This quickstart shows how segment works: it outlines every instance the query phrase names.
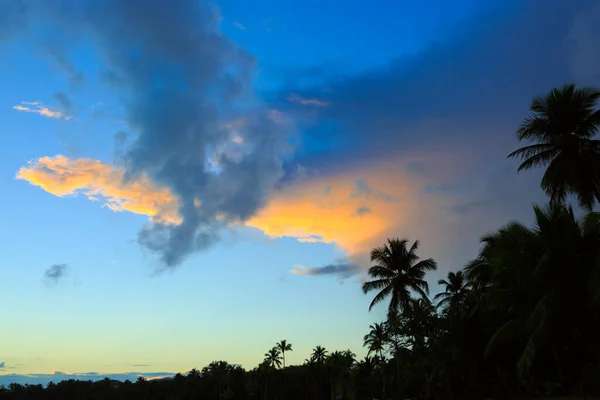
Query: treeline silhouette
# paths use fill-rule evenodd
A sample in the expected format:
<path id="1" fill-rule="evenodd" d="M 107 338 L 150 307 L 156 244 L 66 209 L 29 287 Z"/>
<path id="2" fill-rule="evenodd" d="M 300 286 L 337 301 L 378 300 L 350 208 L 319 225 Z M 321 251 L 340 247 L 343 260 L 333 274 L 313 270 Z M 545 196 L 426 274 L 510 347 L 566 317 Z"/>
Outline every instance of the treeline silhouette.
<path id="1" fill-rule="evenodd" d="M 203 369 L 169 379 L 148 381 L 140 377 L 136 383 L 106 380 L 97 382 L 66 381 L 46 386 L 13 384 L 0 390 L 0 399 L 205 399 L 226 400 L 425 399 L 515 399 L 570 395 L 591 398 L 600 394 L 600 214 L 591 210 L 600 202 L 600 141 L 594 139 L 600 127 L 599 91 L 570 85 L 555 90 L 532 101 L 531 114 L 518 130 L 518 139 L 531 142 L 508 156 L 522 159 L 519 171 L 539 166 L 547 167 L 540 186 L 549 196 L 549 205 L 533 207 L 533 225 L 513 221 L 484 236 L 479 254 L 460 271 L 452 272 L 438 282 L 445 290 L 430 300 L 426 272 L 437 269 L 436 261 L 417 257 L 418 241 L 391 239 L 384 245 L 371 251 L 372 263 L 363 291 L 374 294 L 371 306 L 387 302 L 388 314 L 385 321 L 371 325 L 363 340 L 369 354 L 359 361 L 351 351 L 329 351 L 318 345 L 302 365 L 285 366 L 285 353 L 293 351 L 290 343 L 282 341 L 266 353 L 264 361 L 250 372 L 224 362 L 214 362 Z M 585 212 L 578 218 L 566 202 L 571 195 Z"/>

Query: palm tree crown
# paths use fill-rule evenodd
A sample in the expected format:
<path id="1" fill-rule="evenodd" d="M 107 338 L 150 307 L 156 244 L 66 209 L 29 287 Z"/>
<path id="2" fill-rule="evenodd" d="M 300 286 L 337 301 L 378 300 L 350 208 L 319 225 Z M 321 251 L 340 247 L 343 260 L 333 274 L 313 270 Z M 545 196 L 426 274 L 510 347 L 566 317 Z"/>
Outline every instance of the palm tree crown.
<path id="1" fill-rule="evenodd" d="M 454 308 L 462 303 L 470 291 L 470 284 L 462 270 L 457 272 L 449 272 L 447 279 L 439 279 L 438 284 L 445 286 L 445 291 L 436 295 L 434 299 L 437 303 L 437 307 L 447 307 Z"/>
<path id="2" fill-rule="evenodd" d="M 285 352 L 288 351 L 293 351 L 292 349 L 292 345 L 285 340 L 280 341 L 282 342 L 277 343 L 276 348 L 281 352 L 283 360 L 283 368 L 285 368 Z"/>
<path id="3" fill-rule="evenodd" d="M 328 351 L 323 347 L 319 345 L 313 349 L 311 356 L 312 360 L 319 363 L 323 363 L 325 361 Z"/>
<path id="4" fill-rule="evenodd" d="M 600 127 L 600 111 L 598 107 L 600 91 L 590 88 L 576 89 L 575 85 L 567 85 L 560 89 L 554 89 L 547 95 L 535 98 L 531 104 L 530 109 L 534 114 L 526 119 L 518 130 L 517 135 L 520 141 L 527 140 L 534 143 L 512 152 L 508 157 L 513 158 L 520 158 L 522 162 L 518 170 L 525 170 L 538 166 L 548 166 L 541 182 L 541 186 L 553 203 L 563 203 L 568 194 L 574 194 L 583 208 L 591 209 L 596 201 L 600 201 L 600 140 L 593 140 Z"/>
<path id="5" fill-rule="evenodd" d="M 268 365 L 272 367 L 278 368 L 281 367 L 281 354 L 278 348 L 274 347 L 265 354 L 264 362 Z"/>
<path id="6" fill-rule="evenodd" d="M 390 296 L 390 301 L 388 309 L 390 314 L 405 310 L 409 307 L 411 296 L 410 292 L 414 291 L 423 298 L 427 298 L 429 288 L 425 278 L 425 272 L 435 270 L 438 266 L 432 258 L 420 260 L 416 253 L 420 241 L 415 241 L 411 247 L 407 248 L 408 240 L 388 239 L 388 243 L 384 246 L 373 249 L 371 255 L 371 260 L 376 264 L 368 270 L 368 275 L 374 279 L 363 284 L 363 292 L 367 293 L 374 290 L 379 291 L 370 304 L 369 310 Z"/>
<path id="7" fill-rule="evenodd" d="M 370 325 L 370 332 L 363 337 L 364 342 L 364 346 L 368 348 L 368 355 L 375 352 L 381 359 L 386 344 L 388 340 L 388 332 L 385 323 L 377 323 Z"/>

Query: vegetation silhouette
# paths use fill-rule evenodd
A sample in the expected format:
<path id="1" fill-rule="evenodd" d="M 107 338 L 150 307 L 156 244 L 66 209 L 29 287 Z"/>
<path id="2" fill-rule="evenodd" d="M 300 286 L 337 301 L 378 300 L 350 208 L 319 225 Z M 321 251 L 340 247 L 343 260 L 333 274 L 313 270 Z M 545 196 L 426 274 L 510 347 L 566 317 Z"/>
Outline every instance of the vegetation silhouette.
<path id="1" fill-rule="evenodd" d="M 599 91 L 570 85 L 533 100 L 531 110 L 534 114 L 526 119 L 518 132 L 518 138 L 535 142 L 510 154 L 523 160 L 519 170 L 547 166 L 541 185 L 550 198 L 547 206 L 533 206 L 533 226 L 513 221 L 482 237 L 480 253 L 463 268 L 438 281 L 444 290 L 430 300 L 426 272 L 435 270 L 438 264 L 432 259 L 419 259 L 417 240 L 410 247 L 407 239 L 392 239 L 372 251 L 371 259 L 374 264 L 368 271 L 369 279 L 362 287 L 366 294 L 376 291 L 369 308 L 388 300 L 387 320 L 371 325 L 363 340 L 369 353 L 360 361 L 350 350 L 330 352 L 318 345 L 302 365 L 286 366 L 285 353 L 293 350 L 291 344 L 284 339 L 266 353 L 262 364 L 249 371 L 222 361 L 212 363 L 200 371 L 195 370 L 166 379 L 147 380 L 141 377 L 135 383 L 106 380 L 97 382 L 65 381 L 46 386 L 13 384 L 0 390 L 0 399 L 146 399 L 282 400 L 369 399 L 515 399 L 573 395 L 588 399 L 600 394 L 600 213 L 591 211 L 600 200 L 600 142 L 594 138 L 600 126 Z M 565 201 L 572 194 L 587 213 L 579 218 Z"/>

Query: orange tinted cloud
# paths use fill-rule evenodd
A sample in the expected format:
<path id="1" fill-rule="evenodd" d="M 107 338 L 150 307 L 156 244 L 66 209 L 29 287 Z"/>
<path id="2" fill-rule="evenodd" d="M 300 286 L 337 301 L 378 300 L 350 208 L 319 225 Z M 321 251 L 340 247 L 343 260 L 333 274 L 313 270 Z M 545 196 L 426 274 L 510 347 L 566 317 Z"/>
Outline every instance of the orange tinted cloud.
<path id="1" fill-rule="evenodd" d="M 351 173 L 319 178 L 310 178 L 274 195 L 269 202 L 266 208 L 245 224 L 262 230 L 266 235 L 273 237 L 292 236 L 303 242 L 316 242 L 335 243 L 346 251 L 355 252 L 366 250 L 374 238 L 380 237 L 388 228 L 390 220 L 397 221 L 402 219 L 402 214 L 398 208 L 398 198 L 407 190 L 407 182 L 394 181 L 394 185 L 387 188 L 383 184 L 385 177 L 379 170 L 379 174 Z"/>
<path id="2" fill-rule="evenodd" d="M 91 200 L 104 202 L 103 205 L 114 211 L 125 211 L 148 216 L 155 222 L 172 223 L 179 223 L 181 220 L 178 214 L 178 203 L 176 198 L 166 189 L 158 187 L 145 177 L 127 182 L 123 181 L 124 171 L 93 159 L 72 159 L 59 155 L 55 157 L 43 157 L 20 169 L 17 173 L 16 177 L 37 186 L 58 197 L 71 196 L 81 193 Z"/>
<path id="3" fill-rule="evenodd" d="M 373 164 L 359 165 L 354 168 L 332 175 L 305 177 L 280 192 L 274 193 L 266 208 L 245 224 L 259 229 L 271 237 L 293 237 L 302 242 L 316 242 L 335 243 L 347 258 L 325 267 L 331 273 L 357 265 L 361 267 L 369 266 L 370 249 L 384 244 L 387 238 L 423 239 L 425 253 L 441 248 L 449 233 L 455 218 L 444 209 L 455 201 L 451 194 L 437 195 L 428 195 L 423 191 L 427 185 L 443 184 L 460 173 L 465 157 L 432 152 L 408 157 L 396 157 Z M 314 275 L 315 268 L 299 265 L 290 272 L 300 275 Z M 324 273 L 319 267 L 317 272 Z"/>
<path id="4" fill-rule="evenodd" d="M 454 166 L 446 163 L 440 156 L 431 154 L 424 157 L 436 159 L 436 176 L 411 173 L 411 169 L 419 172 L 420 159 L 396 159 L 382 162 L 376 165 L 358 166 L 352 170 L 321 176 L 304 172 L 300 178 L 285 189 L 273 193 L 266 207 L 245 224 L 260 230 L 270 237 L 295 237 L 299 242 L 308 243 L 322 242 L 336 244 L 350 261 L 362 265 L 367 264 L 369 251 L 375 246 L 383 244 L 388 237 L 407 237 L 412 240 L 418 238 L 425 239 L 426 243 L 438 243 L 442 240 L 436 232 L 444 223 L 445 213 L 441 212 L 451 199 L 447 196 L 433 198 L 422 194 L 424 186 L 439 179 L 443 180 L 453 173 Z M 126 211 L 149 216 L 153 221 L 173 223 L 180 223 L 177 199 L 166 189 L 157 187 L 147 177 L 124 183 L 122 170 L 96 160 L 86 159 L 69 159 L 63 156 L 44 157 L 19 170 L 17 177 L 60 197 L 81 193 L 92 200 L 103 201 L 105 206 L 114 211 Z M 304 267 L 300 266 L 296 272 L 301 273 Z"/>

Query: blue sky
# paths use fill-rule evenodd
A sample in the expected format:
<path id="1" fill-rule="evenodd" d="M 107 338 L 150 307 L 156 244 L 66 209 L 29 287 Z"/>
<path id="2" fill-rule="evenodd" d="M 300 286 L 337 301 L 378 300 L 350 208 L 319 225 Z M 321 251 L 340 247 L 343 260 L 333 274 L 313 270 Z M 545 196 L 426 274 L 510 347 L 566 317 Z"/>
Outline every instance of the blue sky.
<path id="1" fill-rule="evenodd" d="M 370 323 L 383 319 L 385 309 L 368 312 L 369 298 L 359 290 L 371 248 L 394 236 L 422 239 L 421 256 L 438 259 L 439 271 L 429 276 L 435 293 L 437 279 L 475 255 L 479 236 L 513 218 L 529 220 L 532 201 L 543 201 L 536 173 L 516 174 L 515 164 L 504 158 L 515 147 L 514 132 L 533 96 L 565 83 L 600 84 L 600 54 L 594 44 L 600 35 L 594 21 L 600 10 L 591 0 L 534 2 L 493 1 L 355 2 L 342 5 L 333 1 L 282 2 L 225 0 L 196 7 L 192 1 L 182 0 L 165 9 L 162 2 L 104 1 L 94 3 L 66 1 L 59 6 L 17 0 L 0 18 L 0 73 L 4 77 L 0 100 L 0 127 L 6 138 L 0 149 L 0 218 L 4 258 L 0 262 L 0 292 L 4 301 L 0 369 L 0 384 L 15 380 L 43 381 L 64 376 L 53 372 L 106 374 L 178 372 L 222 359 L 252 369 L 278 340 L 286 339 L 294 345 L 288 363 L 301 363 L 315 345 L 364 353 L 361 340 Z"/>

